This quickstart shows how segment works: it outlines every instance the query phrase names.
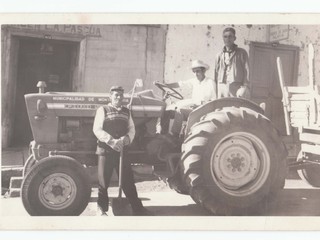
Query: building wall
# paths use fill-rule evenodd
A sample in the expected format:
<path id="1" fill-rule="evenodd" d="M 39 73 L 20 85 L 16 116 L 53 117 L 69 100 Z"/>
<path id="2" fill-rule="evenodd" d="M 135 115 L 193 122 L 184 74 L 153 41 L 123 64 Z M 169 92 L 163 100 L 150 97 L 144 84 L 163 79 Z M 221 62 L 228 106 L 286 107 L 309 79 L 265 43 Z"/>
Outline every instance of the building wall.
<path id="1" fill-rule="evenodd" d="M 180 80 L 185 80 L 194 76 L 190 69 L 191 61 L 195 59 L 201 59 L 211 66 L 207 73 L 208 78 L 213 76 L 214 61 L 217 54 L 223 48 L 222 32 L 225 27 L 234 27 L 236 31 L 236 44 L 249 52 L 249 41 L 268 42 L 267 25 L 169 25 L 167 36 L 165 66 L 165 82 L 172 82 Z M 299 64 L 298 85 L 302 86 L 308 84 L 308 45 L 310 42 L 314 44 L 315 52 L 315 75 L 316 83 L 320 85 L 320 58 L 319 54 L 320 45 L 319 41 L 320 31 L 320 26 L 293 25 L 289 25 L 289 38 L 285 40 L 281 40 L 280 43 L 285 44 L 298 46 L 300 49 Z M 184 95 L 190 96 L 188 89 L 182 89 Z"/>
<path id="2" fill-rule="evenodd" d="M 113 85 L 121 85 L 128 90 L 132 88 L 135 79 L 140 78 L 144 80 L 146 88 L 151 87 L 153 81 L 163 79 L 164 65 L 164 59 L 165 39 L 166 27 L 134 26 L 103 26 L 101 29 L 101 38 L 88 37 L 87 40 L 84 86 L 76 89 L 80 91 L 88 91 L 97 92 L 107 90 Z"/>
<path id="3" fill-rule="evenodd" d="M 312 43 L 314 47 L 315 55 L 314 67 L 315 81 L 317 85 L 320 85 L 320 57 L 319 53 L 320 49 L 320 25 L 289 25 L 289 39 L 281 41 L 282 43 L 292 45 L 298 46 L 300 48 L 298 80 L 299 86 L 303 86 L 308 85 L 308 76 L 309 78 L 308 69 L 308 43 Z"/>

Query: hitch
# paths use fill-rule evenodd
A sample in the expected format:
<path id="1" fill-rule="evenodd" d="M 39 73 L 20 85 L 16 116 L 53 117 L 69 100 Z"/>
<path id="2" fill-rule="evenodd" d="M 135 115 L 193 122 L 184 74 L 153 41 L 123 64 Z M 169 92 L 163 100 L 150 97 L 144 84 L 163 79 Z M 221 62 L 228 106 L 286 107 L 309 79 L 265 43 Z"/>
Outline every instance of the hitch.
<path id="1" fill-rule="evenodd" d="M 302 160 L 304 161 L 293 162 L 288 164 L 288 167 L 291 169 L 299 170 L 303 169 L 307 166 L 317 164 L 315 165 L 320 165 L 320 162 L 313 161 L 307 160 Z"/>

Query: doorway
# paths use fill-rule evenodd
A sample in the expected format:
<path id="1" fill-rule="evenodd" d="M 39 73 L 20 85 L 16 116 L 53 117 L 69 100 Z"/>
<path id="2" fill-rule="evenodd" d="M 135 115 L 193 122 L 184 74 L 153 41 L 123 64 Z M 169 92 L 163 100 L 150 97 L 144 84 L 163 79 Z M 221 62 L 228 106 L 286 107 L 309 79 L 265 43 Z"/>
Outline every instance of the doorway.
<path id="1" fill-rule="evenodd" d="M 285 80 L 285 84 L 291 86 L 296 86 L 297 82 L 299 58 L 299 47 L 279 44 L 275 43 L 270 43 L 250 42 L 250 70 L 251 92 L 251 96 L 253 101 L 259 104 L 263 102 L 266 104 L 266 109 L 265 113 L 282 135 L 285 136 L 286 132 L 282 102 L 282 94 L 279 81 L 277 67 L 276 59 L 279 55 L 282 61 Z"/>
<path id="2" fill-rule="evenodd" d="M 18 43 L 19 50 L 18 55 L 17 80 L 15 99 L 14 121 L 12 145 L 14 147 L 25 146 L 33 139 L 28 117 L 24 97 L 25 94 L 38 92 L 37 86 L 38 81 L 45 81 L 47 86 L 46 91 L 71 91 L 72 87 L 72 71 L 74 63 L 74 59 L 78 51 L 79 43 L 65 41 L 31 38 L 19 38 Z"/>

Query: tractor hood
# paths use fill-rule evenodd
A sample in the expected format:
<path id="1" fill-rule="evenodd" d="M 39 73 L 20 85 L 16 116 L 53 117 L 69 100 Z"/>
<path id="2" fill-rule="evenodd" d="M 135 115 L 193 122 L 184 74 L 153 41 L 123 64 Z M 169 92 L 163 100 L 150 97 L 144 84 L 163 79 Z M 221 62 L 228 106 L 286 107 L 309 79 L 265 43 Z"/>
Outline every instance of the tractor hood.
<path id="1" fill-rule="evenodd" d="M 86 119 L 91 119 L 90 122 L 92 122 L 97 108 L 106 104 L 110 103 L 110 94 L 106 93 L 91 93 L 69 92 L 49 92 L 45 93 L 26 94 L 25 99 L 30 123 L 35 141 L 39 140 L 42 142 L 55 142 L 60 118 L 71 118 L 76 117 Z M 156 99 L 151 89 L 135 94 L 133 98 L 131 110 L 132 116 L 136 126 L 137 126 L 153 118 L 161 117 L 165 109 L 166 105 L 162 100 Z M 131 94 L 125 94 L 123 103 L 126 105 L 130 103 Z M 47 129 L 48 131 L 43 131 Z"/>
<path id="2" fill-rule="evenodd" d="M 44 114 L 52 111 L 59 116 L 94 116 L 98 107 L 110 103 L 110 94 L 106 93 L 91 93 L 69 92 L 48 92 L 43 94 L 39 93 L 33 94 L 26 94 L 25 98 L 29 115 L 32 114 Z M 155 98 L 151 89 L 145 91 L 141 92 L 134 95 L 131 108 L 133 117 L 160 117 L 166 105 L 163 101 Z M 123 105 L 129 105 L 131 94 L 124 94 Z"/>

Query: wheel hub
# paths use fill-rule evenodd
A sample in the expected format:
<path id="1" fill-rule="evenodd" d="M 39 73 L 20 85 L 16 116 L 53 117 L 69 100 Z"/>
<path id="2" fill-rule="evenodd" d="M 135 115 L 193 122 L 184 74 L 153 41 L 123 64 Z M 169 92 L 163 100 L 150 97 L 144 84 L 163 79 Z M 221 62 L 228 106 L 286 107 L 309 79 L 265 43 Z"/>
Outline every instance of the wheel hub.
<path id="1" fill-rule="evenodd" d="M 58 185 L 54 186 L 52 186 L 52 193 L 54 196 L 55 197 L 59 196 L 63 196 L 63 190 L 65 189 Z"/>
<path id="2" fill-rule="evenodd" d="M 246 138 L 239 136 L 235 137 L 232 137 L 221 143 L 216 151 L 214 156 L 213 171 L 219 182 L 225 187 L 229 189 L 238 189 L 254 180 L 259 170 L 259 160 L 251 141 Z"/>
<path id="3" fill-rule="evenodd" d="M 65 174 L 61 173 L 57 173 L 50 175 L 43 180 L 41 184 L 39 190 L 39 197 L 41 202 L 49 208 L 55 209 L 64 208 L 72 203 L 75 197 L 76 193 L 76 187 L 75 183 L 71 177 Z"/>
<path id="4" fill-rule="evenodd" d="M 232 168 L 232 172 L 239 171 L 237 172 L 241 172 L 245 166 L 244 160 L 245 161 L 244 157 L 243 157 L 238 153 L 236 154 L 232 154 L 230 158 L 227 159 L 227 160 L 230 164 L 227 165 L 228 168 Z"/>

